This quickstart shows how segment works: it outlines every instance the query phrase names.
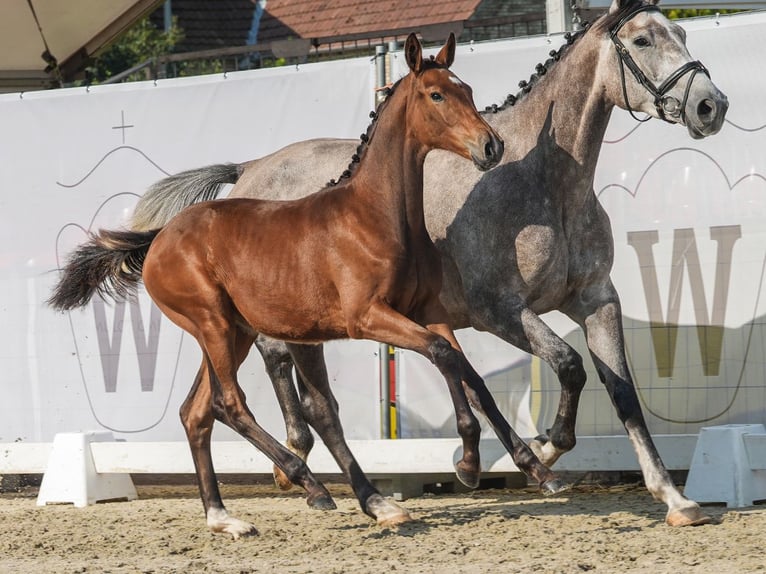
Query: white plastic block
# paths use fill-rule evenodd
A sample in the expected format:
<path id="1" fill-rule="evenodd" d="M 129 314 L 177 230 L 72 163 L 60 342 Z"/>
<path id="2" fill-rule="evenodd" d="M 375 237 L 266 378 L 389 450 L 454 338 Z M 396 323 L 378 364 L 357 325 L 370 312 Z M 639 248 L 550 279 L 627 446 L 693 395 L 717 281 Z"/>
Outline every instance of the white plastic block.
<path id="1" fill-rule="evenodd" d="M 750 506 L 756 501 L 766 500 L 766 460 L 760 460 L 766 453 L 766 427 L 762 424 L 734 424 L 701 428 L 689 471 L 684 492 L 685 496 L 701 503 L 724 503 L 731 508 Z"/>
<path id="2" fill-rule="evenodd" d="M 91 442 L 105 442 L 114 441 L 113 433 L 106 431 L 90 431 L 83 433 L 59 433 L 54 438 L 53 445 L 37 499 L 37 505 L 42 506 L 49 503 L 71 503 L 78 507 L 83 507 L 100 501 L 122 499 L 133 500 L 137 498 L 135 487 L 129 474 L 121 473 L 97 473 L 90 446 Z"/>

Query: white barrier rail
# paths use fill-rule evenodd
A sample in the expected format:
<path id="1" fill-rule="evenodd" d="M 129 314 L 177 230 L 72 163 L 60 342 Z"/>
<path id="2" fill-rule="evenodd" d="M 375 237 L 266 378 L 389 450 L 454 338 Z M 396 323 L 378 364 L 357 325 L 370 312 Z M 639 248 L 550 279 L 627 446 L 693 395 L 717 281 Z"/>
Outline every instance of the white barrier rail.
<path id="1" fill-rule="evenodd" d="M 348 444 L 363 469 L 369 475 L 452 473 L 462 450 L 460 439 L 349 440 Z M 137 442 L 107 441 L 89 443 L 97 473 L 173 474 L 178 473 L 195 473 L 188 446 L 185 442 Z M 639 471 L 638 461 L 626 436 L 605 436 L 600 437 L 580 437 L 576 448 L 558 461 L 555 468 L 564 471 Z M 251 445 L 243 441 L 223 441 L 213 443 L 212 452 L 217 473 L 235 473 L 272 474 L 272 462 Z M 45 472 L 54 443 L 5 443 L 0 446 L 0 474 L 41 474 Z M 698 435 L 656 435 L 654 439 L 668 470 L 685 470 L 689 468 Z M 483 473 L 508 473 L 519 472 L 498 439 L 483 439 L 480 444 Z M 318 442 L 309 458 L 309 465 L 315 474 L 338 474 L 339 468 L 324 445 Z"/>
<path id="2" fill-rule="evenodd" d="M 182 442 L 116 442 L 109 431 L 92 431 L 85 433 L 59 433 L 53 443 L 11 443 L 0 446 L 0 474 L 45 474 L 38 496 L 38 505 L 54 502 L 69 502 L 82 507 L 103 500 L 119 498 L 133 499 L 137 497 L 130 474 L 191 474 L 195 471 L 187 444 Z M 748 506 L 766 497 L 766 429 L 761 425 L 724 425 L 703 428 L 700 435 L 657 435 L 654 440 L 669 470 L 689 470 L 685 493 L 699 502 L 724 502 L 731 507 Z M 404 439 L 400 440 L 351 440 L 348 445 L 356 452 L 361 466 L 384 493 L 401 499 L 422 494 L 424 485 L 433 482 L 451 482 L 454 466 L 463 449 L 459 439 Z M 561 471 L 623 471 L 640 470 L 627 436 L 581 437 L 579 448 L 562 458 L 556 468 Z M 272 461 L 245 441 L 221 441 L 213 444 L 213 459 L 219 473 L 271 475 Z M 482 468 L 485 477 L 514 475 L 524 483 L 525 479 L 497 439 L 481 440 Z M 312 452 L 310 466 L 317 475 L 336 475 L 340 469 L 324 445 L 320 444 Z"/>

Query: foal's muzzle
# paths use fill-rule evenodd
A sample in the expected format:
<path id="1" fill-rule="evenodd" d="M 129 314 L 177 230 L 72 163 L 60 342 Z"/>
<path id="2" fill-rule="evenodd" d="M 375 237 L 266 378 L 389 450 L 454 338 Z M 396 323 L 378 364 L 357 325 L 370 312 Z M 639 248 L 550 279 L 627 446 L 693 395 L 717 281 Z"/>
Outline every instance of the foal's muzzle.
<path id="1" fill-rule="evenodd" d="M 498 136 L 492 132 L 488 132 L 487 137 L 483 144 L 481 151 L 473 152 L 471 154 L 472 159 L 477 168 L 482 171 L 486 171 L 496 166 L 502 158 L 504 151 L 504 141 Z"/>

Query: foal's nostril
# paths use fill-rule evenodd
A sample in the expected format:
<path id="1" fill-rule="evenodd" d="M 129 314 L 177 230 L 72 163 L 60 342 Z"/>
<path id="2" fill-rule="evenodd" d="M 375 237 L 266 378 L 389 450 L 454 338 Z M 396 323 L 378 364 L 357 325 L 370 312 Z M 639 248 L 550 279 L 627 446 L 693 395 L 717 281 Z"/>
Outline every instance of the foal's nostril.
<path id="1" fill-rule="evenodd" d="M 484 154 L 485 152 L 485 158 L 488 159 L 493 159 L 494 157 L 494 147 L 492 139 L 490 139 L 485 145 Z"/>
<path id="2" fill-rule="evenodd" d="M 702 120 L 709 120 L 714 116 L 716 107 L 714 102 L 709 99 L 704 99 L 698 104 L 697 109 L 697 113 L 698 117 Z"/>
<path id="3" fill-rule="evenodd" d="M 502 139 L 497 138 L 491 135 L 489 139 L 486 143 L 484 149 L 485 157 L 487 160 L 498 161 L 502 157 L 504 149 L 504 144 Z"/>

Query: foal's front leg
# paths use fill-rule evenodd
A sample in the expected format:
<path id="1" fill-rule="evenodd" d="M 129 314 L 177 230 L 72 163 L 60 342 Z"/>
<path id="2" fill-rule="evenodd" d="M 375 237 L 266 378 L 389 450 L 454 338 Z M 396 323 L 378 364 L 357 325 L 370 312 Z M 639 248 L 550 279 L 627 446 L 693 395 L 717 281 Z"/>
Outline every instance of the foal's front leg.
<path id="1" fill-rule="evenodd" d="M 489 422 L 499 439 L 511 456 L 517 467 L 538 483 L 545 492 L 554 493 L 564 490 L 566 486 L 546 465 L 541 462 L 532 450 L 517 434 L 502 414 L 482 378 L 475 370 L 466 358 L 451 328 L 445 323 L 427 325 L 428 329 L 443 336 L 457 352 L 464 389 L 472 407 L 482 413 Z"/>
<path id="2" fill-rule="evenodd" d="M 479 445 L 481 427 L 471 409 L 461 382 L 461 372 L 460 353 L 454 349 L 444 337 L 425 328 L 419 323 L 428 324 L 427 319 L 435 314 L 425 311 L 417 316 L 417 323 L 380 301 L 372 303 L 365 312 L 357 317 L 357 321 L 349 330 L 355 338 L 366 338 L 417 352 L 425 357 L 435 365 L 444 377 L 454 406 L 458 433 L 462 439 L 463 453 L 461 460 L 456 463 L 456 472 L 459 479 L 467 486 L 475 488 L 478 484 L 481 471 Z M 436 300 L 439 311 L 438 317 L 442 319 L 447 314 Z"/>
<path id="3" fill-rule="evenodd" d="M 412 521 L 408 511 L 382 496 L 370 482 L 354 457 L 345 440 L 339 414 L 338 405 L 329 383 L 322 345 L 309 345 L 289 344 L 288 347 L 301 380 L 303 411 L 309 422 L 317 431 L 351 485 L 362 509 L 366 514 L 372 517 L 382 526 L 392 526 Z"/>

